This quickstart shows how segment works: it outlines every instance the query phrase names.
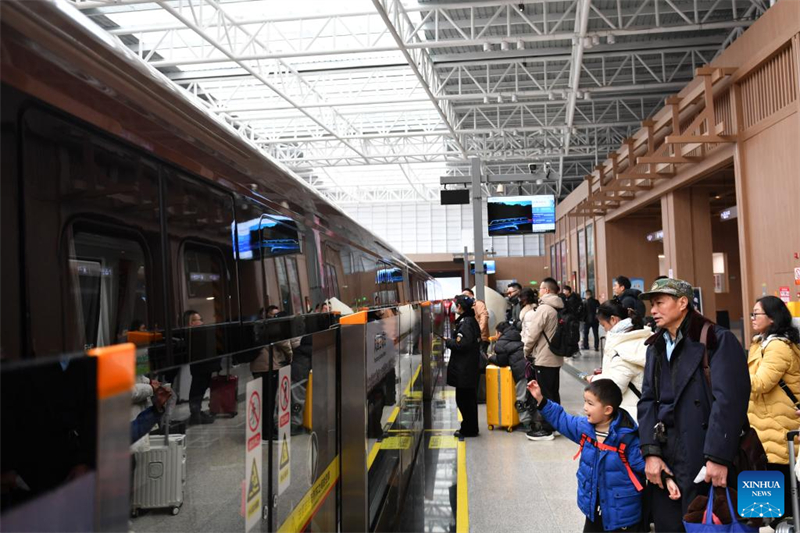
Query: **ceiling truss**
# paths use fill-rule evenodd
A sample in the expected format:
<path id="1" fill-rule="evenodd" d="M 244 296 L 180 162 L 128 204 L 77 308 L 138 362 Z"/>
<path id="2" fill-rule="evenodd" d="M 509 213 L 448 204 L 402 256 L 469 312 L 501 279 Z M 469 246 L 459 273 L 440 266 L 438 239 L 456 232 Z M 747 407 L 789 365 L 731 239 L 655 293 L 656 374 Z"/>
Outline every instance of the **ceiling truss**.
<path id="1" fill-rule="evenodd" d="M 734 40 L 769 7 L 763 0 L 570 0 L 487 0 L 463 2 L 392 0 L 354 0 L 339 12 L 324 12 L 331 4 L 303 13 L 302 3 L 281 8 L 254 0 L 71 0 L 73 5 L 237 131 L 266 154 L 283 162 L 333 202 L 438 201 L 438 173 L 416 170 L 439 164 L 439 175 L 464 172 L 471 157 L 481 158 L 487 174 L 524 174 L 534 165 L 549 164 L 557 178 L 520 185 L 521 190 L 567 195 L 601 161 L 664 105 L 665 98 L 679 91 L 706 64 Z M 367 165 L 376 166 L 383 179 L 370 181 L 347 174 Z"/>

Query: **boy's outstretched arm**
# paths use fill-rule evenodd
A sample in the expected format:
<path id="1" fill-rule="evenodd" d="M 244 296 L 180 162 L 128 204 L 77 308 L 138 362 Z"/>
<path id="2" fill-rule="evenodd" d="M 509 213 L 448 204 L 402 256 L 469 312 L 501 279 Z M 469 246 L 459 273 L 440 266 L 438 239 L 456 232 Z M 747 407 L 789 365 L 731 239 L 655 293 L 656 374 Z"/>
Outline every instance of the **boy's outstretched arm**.
<path id="1" fill-rule="evenodd" d="M 561 405 L 543 398 L 540 387 L 536 381 L 534 379 L 528 383 L 528 389 L 531 394 L 538 402 L 538 408 L 547 421 L 558 431 L 563 435 L 576 443 L 580 443 L 582 433 L 580 428 L 581 422 L 585 417 L 574 416 L 566 413 Z"/>

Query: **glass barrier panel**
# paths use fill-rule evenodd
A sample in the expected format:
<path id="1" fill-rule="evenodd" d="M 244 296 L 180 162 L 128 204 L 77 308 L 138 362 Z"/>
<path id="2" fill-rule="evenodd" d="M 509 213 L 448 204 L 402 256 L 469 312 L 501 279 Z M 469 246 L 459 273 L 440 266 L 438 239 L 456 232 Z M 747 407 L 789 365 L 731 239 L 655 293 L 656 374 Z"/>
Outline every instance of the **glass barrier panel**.
<path id="1" fill-rule="evenodd" d="M 2 450 L 2 494 L 0 498 L 0 519 L 5 531 L 66 530 L 86 531 L 94 529 L 95 507 L 94 493 L 98 482 L 97 461 L 98 406 L 97 385 L 97 358 L 80 355 L 42 358 L 33 361 L 3 362 L 0 366 L 0 446 Z"/>
<path id="2" fill-rule="evenodd" d="M 274 422 L 270 442 L 272 467 L 271 486 L 275 504 L 272 515 L 272 531 L 301 532 L 337 531 L 338 522 L 337 508 L 339 479 L 338 388 L 337 368 L 339 358 L 336 329 L 291 339 L 288 346 L 271 345 L 272 352 L 291 353 L 290 363 L 286 365 L 286 359 L 272 357 L 276 397 Z"/>

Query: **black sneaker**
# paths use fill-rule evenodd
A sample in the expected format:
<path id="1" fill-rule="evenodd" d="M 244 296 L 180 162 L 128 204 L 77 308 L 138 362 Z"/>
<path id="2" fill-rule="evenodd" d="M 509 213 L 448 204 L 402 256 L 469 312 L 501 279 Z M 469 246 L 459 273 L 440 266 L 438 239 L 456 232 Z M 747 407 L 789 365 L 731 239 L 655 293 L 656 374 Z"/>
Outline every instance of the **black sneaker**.
<path id="1" fill-rule="evenodd" d="M 479 436 L 479 432 L 473 433 L 463 433 L 460 431 L 455 431 L 454 436 L 458 439 L 475 437 Z"/>
<path id="2" fill-rule="evenodd" d="M 527 439 L 534 441 L 547 441 L 554 440 L 554 436 L 552 432 L 547 431 L 539 429 L 530 431 L 526 435 Z"/>

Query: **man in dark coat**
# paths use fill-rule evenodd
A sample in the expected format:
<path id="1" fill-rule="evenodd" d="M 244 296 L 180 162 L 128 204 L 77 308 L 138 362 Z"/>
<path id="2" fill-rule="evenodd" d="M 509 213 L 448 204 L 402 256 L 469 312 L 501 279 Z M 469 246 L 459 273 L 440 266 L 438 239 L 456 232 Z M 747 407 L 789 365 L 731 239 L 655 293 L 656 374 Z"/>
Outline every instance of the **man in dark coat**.
<path id="1" fill-rule="evenodd" d="M 693 289 L 688 282 L 668 278 L 655 281 L 650 291 L 641 295 L 641 299 L 651 301 L 652 314 L 659 329 L 646 341 L 648 351 L 638 415 L 641 448 L 646 460 L 646 477 L 651 484 L 648 496 L 656 531 L 683 531 L 682 518 L 693 499 L 700 494 L 708 494 L 708 483 L 723 487 L 736 481 L 732 462 L 737 453 L 741 432 L 747 421 L 750 384 L 746 355 L 738 341 L 730 331 L 717 327 L 692 308 Z M 670 500 L 667 491 L 662 489 L 662 469 L 673 474 L 681 492 L 680 500 Z M 703 355 L 706 349 L 700 341 L 706 324 L 708 358 L 710 370 L 710 388 L 703 369 Z M 705 483 L 695 484 L 694 479 L 705 466 Z"/>
<path id="2" fill-rule="evenodd" d="M 474 300 L 464 295 L 459 295 L 454 300 L 457 307 L 458 317 L 455 322 L 453 338 L 446 339 L 446 347 L 451 351 L 447 371 L 447 384 L 456 388 L 456 403 L 462 415 L 462 422 L 461 429 L 455 433 L 456 438 L 477 436 L 479 432 L 478 424 L 477 391 L 479 375 L 480 341 L 481 337 L 479 325 L 475 318 L 473 308 Z"/>
<path id="3" fill-rule="evenodd" d="M 613 280 L 612 290 L 615 296 L 626 309 L 633 309 L 640 317 L 644 318 L 646 314 L 645 304 L 639 298 L 642 293 L 637 289 L 633 289 L 630 279 L 625 276 L 619 276 Z"/>
<path id="4" fill-rule="evenodd" d="M 589 331 L 591 330 L 594 336 L 594 350 L 599 351 L 599 323 L 597 317 L 597 313 L 600 303 L 593 295 L 592 290 L 586 290 L 583 305 L 584 310 L 583 325 L 583 342 L 582 349 L 589 350 Z"/>
<path id="5" fill-rule="evenodd" d="M 519 318 L 521 307 L 519 300 L 519 295 L 522 288 L 520 284 L 516 282 L 512 282 L 507 287 L 506 295 L 507 299 L 507 305 L 506 318 L 508 322 L 517 325 L 519 322 Z"/>

